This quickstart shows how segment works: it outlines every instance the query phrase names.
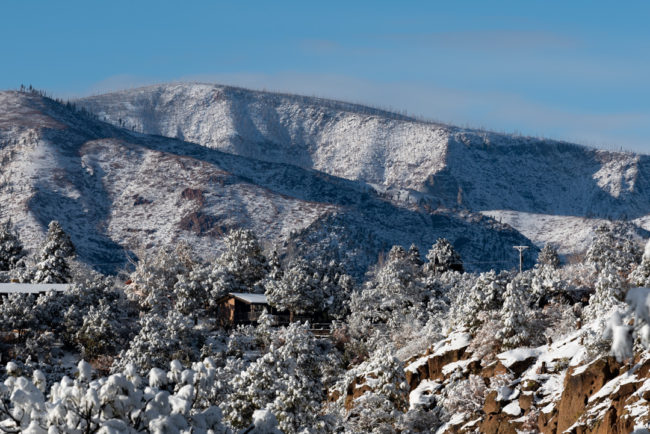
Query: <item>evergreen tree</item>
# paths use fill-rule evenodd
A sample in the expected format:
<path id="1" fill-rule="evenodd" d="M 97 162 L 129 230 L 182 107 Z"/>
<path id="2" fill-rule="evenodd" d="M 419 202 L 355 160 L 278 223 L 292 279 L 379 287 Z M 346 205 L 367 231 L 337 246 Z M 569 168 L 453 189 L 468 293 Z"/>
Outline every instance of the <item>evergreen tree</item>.
<path id="1" fill-rule="evenodd" d="M 273 280 L 267 281 L 266 294 L 267 299 L 270 305 L 281 311 L 287 311 L 291 313 L 304 314 L 314 313 L 319 310 L 323 304 L 324 296 L 317 273 L 308 262 L 303 259 L 299 259 L 291 262 L 287 270 L 285 270 L 280 280 Z"/>
<path id="2" fill-rule="evenodd" d="M 636 264 L 641 260 L 641 251 L 629 234 L 630 230 L 626 225 L 619 223 L 615 223 L 611 225 L 603 224 L 596 229 L 596 236 L 586 255 L 587 262 L 595 267 L 597 271 L 610 267 L 618 271 L 627 272 Z"/>
<path id="3" fill-rule="evenodd" d="M 275 415 L 282 431 L 288 433 L 323 431 L 324 423 L 319 415 L 321 411 L 321 404 L 325 398 L 322 369 L 331 361 L 317 340 L 309 333 L 308 326 L 293 322 L 289 327 L 281 329 L 267 353 L 252 363 L 231 381 L 232 394 L 222 404 L 225 418 L 236 428 L 243 428 L 250 425 L 256 410 L 267 409 Z"/>
<path id="4" fill-rule="evenodd" d="M 208 290 L 206 284 L 209 279 L 209 269 L 197 263 L 193 268 L 188 275 L 179 275 L 176 283 L 174 286 L 174 293 L 176 300 L 175 308 L 185 315 L 190 315 L 194 318 L 195 324 L 199 315 L 206 305 Z"/>
<path id="5" fill-rule="evenodd" d="M 101 299 L 98 306 L 91 306 L 84 318 L 82 325 L 75 335 L 75 340 L 81 350 L 81 354 L 84 359 L 89 360 L 93 359 L 101 355 L 111 355 L 115 349 L 116 339 L 119 328 L 116 323 L 117 318 L 114 313 L 110 308 L 105 299 Z"/>
<path id="6" fill-rule="evenodd" d="M 234 229 L 224 238 L 225 252 L 217 259 L 213 273 L 213 297 L 218 297 L 230 292 L 249 292 L 260 293 L 265 292 L 261 282 L 269 271 L 269 265 L 256 236 L 251 230 Z"/>
<path id="7" fill-rule="evenodd" d="M 75 254 L 75 249 L 69 237 L 63 230 L 57 221 L 52 221 L 49 225 L 46 239 L 39 252 L 36 258 L 36 271 L 33 277 L 33 281 L 37 283 L 67 283 L 70 279 L 70 268 L 67 259 Z"/>
<path id="8" fill-rule="evenodd" d="M 174 288 L 180 276 L 187 274 L 186 261 L 183 260 L 184 256 L 176 249 L 169 247 L 163 247 L 154 255 L 143 255 L 130 277 L 131 282 L 125 290 L 128 297 L 132 300 L 137 301 L 141 308 L 147 310 L 153 309 L 163 312 L 171 308 Z"/>
<path id="9" fill-rule="evenodd" d="M 471 288 L 468 294 L 464 294 L 453 306 L 451 314 L 451 322 L 456 325 L 469 327 L 471 329 L 477 328 L 481 323 L 481 314 L 500 309 L 503 300 L 503 296 L 508 280 L 509 276 L 507 272 L 502 272 L 498 274 L 492 270 L 491 271 L 480 274 Z"/>
<path id="10" fill-rule="evenodd" d="M 609 316 L 609 314 L 615 307 L 622 311 L 622 301 L 625 298 L 626 288 L 625 282 L 615 268 L 608 266 L 599 272 L 595 287 L 595 291 L 591 296 L 589 300 L 589 304 L 584 310 L 584 315 L 588 321 L 596 319 L 602 319 Z"/>
<path id="11" fill-rule="evenodd" d="M 112 370 L 122 369 L 129 364 L 135 365 L 142 373 L 154 367 L 163 368 L 176 358 L 187 363 L 198 357 L 198 349 L 201 344 L 200 336 L 195 333 L 190 320 L 175 310 L 170 310 L 164 316 L 154 312 L 150 312 L 140 319 L 140 332 L 131 340 L 128 350 L 122 351 Z"/>
<path id="12" fill-rule="evenodd" d="M 460 256 L 455 250 L 449 241 L 443 238 L 439 238 L 428 253 L 426 257 L 428 261 L 425 265 L 425 271 L 434 274 L 440 274 L 450 270 L 457 271 L 462 273 L 464 270 L 462 260 Z"/>
<path id="13" fill-rule="evenodd" d="M 350 308 L 350 314 L 347 320 L 348 329 L 353 340 L 360 345 L 359 352 L 371 352 L 377 347 L 383 345 L 393 332 L 399 330 L 407 324 L 414 327 L 425 324 L 427 315 L 426 308 L 430 294 L 424 286 L 420 267 L 415 263 L 401 246 L 394 246 L 389 253 L 387 261 L 383 264 L 365 284 L 361 291 L 352 293 L 349 304 Z"/>
<path id="14" fill-rule="evenodd" d="M 529 328 L 532 319 L 531 312 L 529 308 L 530 298 L 530 288 L 521 278 L 515 278 L 506 285 L 506 289 L 503 295 L 503 303 L 500 313 L 501 319 L 503 326 L 496 338 L 501 340 L 502 344 L 505 349 L 515 348 L 530 342 L 531 336 Z"/>
<path id="15" fill-rule="evenodd" d="M 8 221 L 0 226 L 0 271 L 7 271 L 15 267 L 18 262 L 25 254 L 22 244 L 14 231 L 10 221 Z"/>
<path id="16" fill-rule="evenodd" d="M 405 379 L 403 363 L 393 356 L 385 351 L 377 351 L 367 360 L 347 372 L 344 377 L 335 387 L 339 394 L 341 401 L 348 399 L 348 394 L 353 382 L 363 378 L 366 382 L 356 386 L 365 388 L 365 392 L 345 406 L 346 432 L 366 432 L 370 429 L 377 433 L 386 433 L 395 432 L 394 427 L 408 408 L 408 386 Z M 344 403 L 340 401 L 339 406 L 344 407 Z"/>
<path id="17" fill-rule="evenodd" d="M 646 244 L 640 265 L 633 270 L 629 277 L 631 284 L 635 286 L 646 287 L 650 286 L 650 239 Z"/>
<path id="18" fill-rule="evenodd" d="M 546 266 L 555 269 L 557 269 L 560 263 L 559 256 L 557 250 L 550 244 L 546 244 L 540 252 L 538 256 L 537 263 L 538 267 Z"/>

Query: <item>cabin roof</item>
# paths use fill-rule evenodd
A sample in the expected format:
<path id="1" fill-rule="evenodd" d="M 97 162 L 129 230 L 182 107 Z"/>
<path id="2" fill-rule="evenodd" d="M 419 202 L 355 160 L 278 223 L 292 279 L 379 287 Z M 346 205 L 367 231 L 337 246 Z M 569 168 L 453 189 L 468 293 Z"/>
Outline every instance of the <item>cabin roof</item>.
<path id="1" fill-rule="evenodd" d="M 237 293 L 233 292 L 228 295 L 247 303 L 252 304 L 268 304 L 266 296 L 264 294 L 248 293 Z"/>
<path id="2" fill-rule="evenodd" d="M 49 292 L 47 291 L 63 292 L 67 291 L 71 286 L 70 284 L 51 284 L 41 283 L 37 284 L 33 283 L 0 283 L 0 294 L 16 293 L 35 294 Z"/>

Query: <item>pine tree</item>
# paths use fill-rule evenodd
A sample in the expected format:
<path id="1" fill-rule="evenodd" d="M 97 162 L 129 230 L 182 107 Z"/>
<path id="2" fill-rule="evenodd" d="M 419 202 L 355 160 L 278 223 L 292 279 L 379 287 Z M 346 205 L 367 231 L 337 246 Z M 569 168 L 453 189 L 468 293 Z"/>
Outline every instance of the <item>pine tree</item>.
<path id="1" fill-rule="evenodd" d="M 224 239 L 225 251 L 216 261 L 214 273 L 217 277 L 214 284 L 214 291 L 223 295 L 229 292 L 248 292 L 261 293 L 265 290 L 260 284 L 269 271 L 269 265 L 256 236 L 251 230 L 234 229 Z"/>
<path id="2" fill-rule="evenodd" d="M 7 271 L 15 267 L 18 262 L 25 254 L 23 246 L 18 237 L 15 233 L 11 224 L 11 221 L 8 221 L 0 226 L 0 271 Z"/>
<path id="3" fill-rule="evenodd" d="M 281 311 L 287 311 L 293 314 L 304 314 L 313 313 L 320 309 L 323 303 L 324 296 L 317 273 L 308 262 L 303 259 L 298 259 L 291 262 L 288 267 L 284 272 L 280 280 L 273 280 L 267 281 L 266 294 L 267 299 L 270 305 Z"/>
<path id="4" fill-rule="evenodd" d="M 365 392 L 348 404 L 345 416 L 347 423 L 346 432 L 362 432 L 372 428 L 374 432 L 383 433 L 394 432 L 394 426 L 408 407 L 408 387 L 404 374 L 404 365 L 395 357 L 384 350 L 373 353 L 368 360 L 348 371 L 343 378 L 335 387 L 339 394 L 341 401 L 349 399 L 348 392 L 353 382 L 364 379 L 364 384 L 356 386 L 365 388 Z M 340 406 L 343 407 L 343 402 L 339 402 Z"/>
<path id="5" fill-rule="evenodd" d="M 176 299 L 175 308 L 185 315 L 191 315 L 194 319 L 196 325 L 197 319 L 203 309 L 205 308 L 207 299 L 208 289 L 206 285 L 209 278 L 209 269 L 197 263 L 193 268 L 188 275 L 179 275 L 176 283 L 174 286 L 174 294 Z"/>
<path id="6" fill-rule="evenodd" d="M 515 348 L 528 343 L 531 338 L 529 328 L 531 321 L 531 313 L 529 308 L 530 298 L 530 288 L 521 279 L 515 278 L 506 285 L 506 290 L 503 296 L 503 304 L 500 313 L 501 319 L 503 326 L 496 338 L 501 340 L 502 344 L 505 349 Z"/>
<path id="7" fill-rule="evenodd" d="M 610 267 L 618 271 L 627 272 L 636 264 L 641 260 L 641 251 L 629 234 L 630 231 L 628 227 L 620 223 L 616 223 L 611 226 L 604 224 L 600 225 L 596 230 L 596 237 L 586 253 L 586 258 L 587 262 L 595 267 L 597 271 Z"/>
<path id="8" fill-rule="evenodd" d="M 175 310 L 169 310 L 165 316 L 161 315 L 156 312 L 150 312 L 140 319 L 140 332 L 131 340 L 128 350 L 122 352 L 113 367 L 114 370 L 122 369 L 129 364 L 135 365 L 142 373 L 154 367 L 163 368 L 169 364 L 171 360 L 177 359 L 188 362 L 197 357 L 198 349 L 201 344 L 199 337 L 194 331 L 190 320 Z"/>
<path id="9" fill-rule="evenodd" d="M 279 330 L 277 338 L 273 342 L 268 352 L 251 364 L 231 381 L 231 394 L 222 404 L 225 418 L 236 428 L 243 428 L 250 425 L 256 410 L 267 409 L 275 415 L 283 432 L 292 433 L 323 430 L 323 423 L 319 418 L 321 404 L 325 398 L 322 369 L 330 361 L 316 339 L 309 333 L 307 325 L 293 323 L 289 327 Z"/>
<path id="10" fill-rule="evenodd" d="M 473 330 L 480 326 L 481 322 L 481 313 L 485 313 L 498 310 L 502 304 L 503 296 L 509 276 L 507 272 L 502 272 L 498 274 L 492 270 L 491 271 L 480 274 L 471 288 L 468 294 L 462 294 L 462 299 L 455 303 L 450 314 L 451 322 L 455 325 L 468 327 Z"/>
<path id="11" fill-rule="evenodd" d="M 118 334 L 118 329 L 115 316 L 105 299 L 101 299 L 98 306 L 91 306 L 87 313 L 84 317 L 82 325 L 75 335 L 75 340 L 79 347 L 83 358 L 90 361 L 98 356 L 111 354 L 115 349 L 116 337 Z"/>
<path id="12" fill-rule="evenodd" d="M 622 310 L 623 305 L 621 301 L 625 298 L 626 288 L 625 282 L 614 267 L 605 267 L 598 275 L 595 287 L 595 291 L 591 296 L 589 300 L 589 304 L 584 310 L 584 315 L 588 321 L 608 317 L 610 312 L 615 308 Z"/>
<path id="13" fill-rule="evenodd" d="M 426 272 L 434 274 L 440 274 L 450 270 L 457 271 L 462 273 L 464 270 L 462 260 L 460 256 L 455 250 L 449 241 L 443 238 L 439 238 L 429 251 L 426 257 L 428 261 L 424 266 Z"/>
<path id="14" fill-rule="evenodd" d="M 70 268 L 67 259 L 75 254 L 75 249 L 69 237 L 63 230 L 57 221 L 52 221 L 49 225 L 46 239 L 39 252 L 36 258 L 37 263 L 33 281 L 37 283 L 67 283 L 70 279 Z"/>
<path id="15" fill-rule="evenodd" d="M 631 284 L 636 286 L 645 287 L 650 286 L 650 238 L 645 247 L 641 262 L 641 264 L 630 273 L 629 279 Z"/>
<path id="16" fill-rule="evenodd" d="M 546 244 L 540 252 L 538 256 L 537 263 L 538 267 L 546 266 L 555 269 L 557 269 L 560 263 L 559 256 L 557 250 L 550 244 Z"/>

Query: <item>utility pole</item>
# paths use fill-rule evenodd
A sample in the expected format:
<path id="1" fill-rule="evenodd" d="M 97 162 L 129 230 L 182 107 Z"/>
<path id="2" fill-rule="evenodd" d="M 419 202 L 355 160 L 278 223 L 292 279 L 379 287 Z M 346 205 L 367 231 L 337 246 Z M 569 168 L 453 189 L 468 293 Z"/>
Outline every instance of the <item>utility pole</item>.
<path id="1" fill-rule="evenodd" d="M 521 246 L 513 246 L 513 248 L 519 251 L 519 268 L 521 274 L 523 270 L 523 251 L 529 248 L 528 246 L 523 246 L 519 245 Z"/>

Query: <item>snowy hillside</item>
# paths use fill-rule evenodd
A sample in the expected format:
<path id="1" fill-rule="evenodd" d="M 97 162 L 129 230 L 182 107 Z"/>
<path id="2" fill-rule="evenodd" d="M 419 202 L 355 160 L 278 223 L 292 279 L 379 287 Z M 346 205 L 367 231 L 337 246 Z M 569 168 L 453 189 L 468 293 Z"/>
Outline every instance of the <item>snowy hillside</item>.
<path id="1" fill-rule="evenodd" d="M 648 157 L 639 155 L 595 150 L 567 143 L 506 135 L 422 122 L 359 106 L 345 105 L 320 99 L 267 93 L 213 85 L 191 84 L 153 86 L 82 99 L 78 102 L 111 123 L 120 123 L 145 133 L 176 137 L 212 148 L 261 160 L 288 163 L 371 184 L 378 189 L 411 190 L 448 206 L 457 204 L 460 189 L 462 205 L 476 211 L 503 209 L 541 213 L 593 217 L 637 217 L 650 213 L 650 205 L 642 194 L 650 182 Z"/>
<path id="2" fill-rule="evenodd" d="M 127 251 L 151 250 L 169 243 L 185 240 L 203 257 L 212 257 L 217 253 L 221 236 L 233 227 L 251 228 L 270 244 L 293 247 L 300 239 L 309 238 L 309 255 L 323 255 L 332 250 L 347 260 L 350 271 L 359 276 L 394 244 L 416 244 L 425 253 L 438 237 L 446 237 L 459 247 L 470 269 L 494 267 L 509 268 L 517 264 L 512 244 L 531 244 L 528 240 L 507 226 L 471 213 L 458 214 L 446 211 L 433 214 L 423 208 L 405 207 L 385 200 L 364 184 L 284 163 L 263 161 L 226 153 L 188 142 L 133 132 L 101 122 L 86 114 L 37 95 L 13 92 L 0 93 L 0 156 L 3 162 L 0 196 L 6 205 L 2 211 L 2 219 L 11 218 L 29 248 L 36 248 L 50 219 L 57 219 L 71 236 L 82 260 L 104 270 L 114 270 L 124 265 Z M 334 231 L 322 222 L 346 221 L 345 231 Z"/>
<path id="3" fill-rule="evenodd" d="M 510 221 L 517 230 L 526 231 L 528 214 L 553 215 L 586 218 L 641 218 L 650 213 L 650 204 L 644 193 L 650 186 L 650 160 L 644 155 L 596 150 L 567 143 L 479 131 L 423 122 L 369 108 L 315 98 L 269 93 L 208 84 L 168 84 L 118 92 L 82 99 L 77 102 L 109 122 L 146 133 L 178 138 L 230 153 L 265 161 L 291 164 L 366 184 L 396 202 L 420 203 L 432 208 L 461 206 L 472 211 L 489 214 L 501 210 L 525 213 Z M 593 235 L 586 220 L 579 230 L 586 235 L 566 253 L 577 253 Z M 576 220 L 554 220 L 561 233 L 575 231 Z M 542 238 L 534 239 L 538 245 L 557 241 L 555 236 L 540 232 Z"/>

